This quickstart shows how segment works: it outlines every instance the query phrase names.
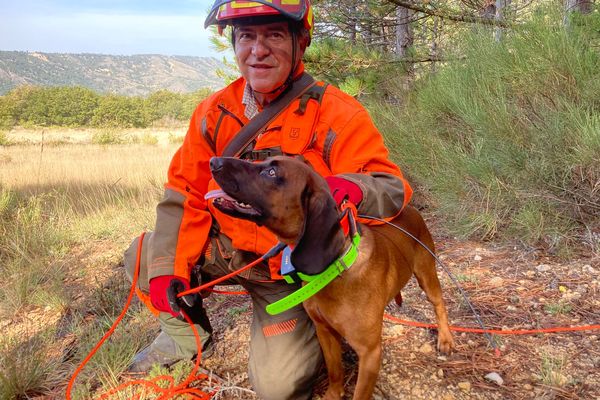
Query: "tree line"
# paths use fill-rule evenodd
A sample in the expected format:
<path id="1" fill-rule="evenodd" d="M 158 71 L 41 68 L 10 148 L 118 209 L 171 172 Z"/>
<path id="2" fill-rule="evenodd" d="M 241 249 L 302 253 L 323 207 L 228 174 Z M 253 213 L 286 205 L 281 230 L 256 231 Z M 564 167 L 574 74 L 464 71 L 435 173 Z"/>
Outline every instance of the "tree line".
<path id="1" fill-rule="evenodd" d="M 21 86 L 0 97 L 0 129 L 10 129 L 16 126 L 31 127 L 48 127 L 55 126 L 75 128 L 79 127 L 144 128 L 159 123 L 187 122 L 197 104 L 212 92 L 208 89 L 202 89 L 192 93 L 175 93 L 165 90 L 157 91 L 146 97 L 134 97 L 112 94 L 100 94 L 90 89 L 82 87 L 51 87 Z"/>

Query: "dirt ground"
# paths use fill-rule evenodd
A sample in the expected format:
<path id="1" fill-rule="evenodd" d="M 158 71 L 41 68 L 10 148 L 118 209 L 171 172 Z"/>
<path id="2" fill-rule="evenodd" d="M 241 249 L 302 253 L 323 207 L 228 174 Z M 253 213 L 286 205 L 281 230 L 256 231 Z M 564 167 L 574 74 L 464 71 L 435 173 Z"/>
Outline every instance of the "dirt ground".
<path id="1" fill-rule="evenodd" d="M 436 331 L 401 325 L 387 320 L 383 322 L 383 362 L 374 399 L 600 399 L 600 312 L 599 258 L 597 254 L 563 263 L 538 251 L 505 246 L 501 247 L 446 238 L 437 240 L 440 258 L 465 291 L 488 329 L 507 330 L 526 330 L 546 328 L 596 325 L 596 329 L 562 333 L 491 336 L 501 354 L 497 355 L 484 334 L 456 332 L 457 349 L 451 356 L 443 356 L 435 351 Z M 216 330 L 216 353 L 202 362 L 204 366 L 229 382 L 230 388 L 222 393 L 222 398 L 255 398 L 251 393 L 236 391 L 235 387 L 250 389 L 246 372 L 247 348 L 251 312 L 248 300 L 242 297 L 212 295 L 206 302 Z M 409 321 L 434 322 L 433 310 L 414 280 L 403 291 L 404 302 L 401 308 L 391 303 L 386 311 L 391 315 Z M 479 328 L 472 312 L 444 270 L 438 266 L 438 273 L 441 278 L 452 326 Z M 343 356 L 346 370 L 346 399 L 351 397 L 357 374 L 357 357 L 347 345 Z M 315 398 L 319 399 L 326 389 L 326 376 L 324 371 L 317 385 Z M 485 376 L 494 372 L 502 379 L 495 382 Z"/>

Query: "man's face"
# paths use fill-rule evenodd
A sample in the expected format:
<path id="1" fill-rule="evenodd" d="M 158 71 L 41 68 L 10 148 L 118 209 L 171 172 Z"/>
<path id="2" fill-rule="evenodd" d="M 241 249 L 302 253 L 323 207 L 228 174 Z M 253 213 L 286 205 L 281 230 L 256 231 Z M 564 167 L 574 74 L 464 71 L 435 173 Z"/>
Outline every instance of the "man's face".
<path id="1" fill-rule="evenodd" d="M 292 50 L 293 44 L 292 35 L 289 30 L 288 22 L 276 22 L 262 25 L 237 26 L 234 31 L 235 49 L 236 60 L 242 74 L 253 90 L 262 93 L 267 93 L 276 89 L 285 82 L 292 68 Z M 296 59 L 300 58 L 306 45 L 299 44 Z"/>

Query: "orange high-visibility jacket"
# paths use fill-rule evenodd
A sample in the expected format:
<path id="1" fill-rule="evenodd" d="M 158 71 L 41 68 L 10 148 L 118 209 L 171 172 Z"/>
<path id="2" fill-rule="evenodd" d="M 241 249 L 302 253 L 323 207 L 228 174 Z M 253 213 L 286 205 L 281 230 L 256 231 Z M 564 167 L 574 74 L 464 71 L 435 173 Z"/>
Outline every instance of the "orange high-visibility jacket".
<path id="1" fill-rule="evenodd" d="M 169 169 L 164 198 L 158 205 L 155 231 L 149 246 L 149 280 L 157 276 L 175 274 L 189 279 L 191 269 L 199 259 L 206 245 L 213 216 L 224 234 L 231 238 L 234 248 L 263 254 L 276 244 L 275 235 L 251 222 L 227 216 L 215 209 L 203 196 L 209 191 L 218 188 L 211 176 L 209 165 L 210 158 L 221 153 L 229 142 L 248 121 L 244 115 L 245 107 L 242 102 L 246 81 L 241 78 L 206 99 L 198 106 L 193 114 L 185 140 L 172 159 Z M 269 149 L 291 155 L 302 155 L 322 176 L 339 175 L 359 185 L 363 192 L 363 199 L 358 209 L 359 213 L 389 219 L 397 215 L 411 198 L 412 190 L 397 166 L 390 161 L 383 139 L 367 112 L 358 101 L 333 86 L 327 86 L 319 104 L 318 100 L 310 99 L 302 116 L 293 112 L 299 108 L 299 100 L 293 101 L 288 108 L 271 123 L 268 128 L 255 142 L 254 151 Z M 276 257 L 269 261 L 272 276 L 277 279 L 280 258 Z"/>

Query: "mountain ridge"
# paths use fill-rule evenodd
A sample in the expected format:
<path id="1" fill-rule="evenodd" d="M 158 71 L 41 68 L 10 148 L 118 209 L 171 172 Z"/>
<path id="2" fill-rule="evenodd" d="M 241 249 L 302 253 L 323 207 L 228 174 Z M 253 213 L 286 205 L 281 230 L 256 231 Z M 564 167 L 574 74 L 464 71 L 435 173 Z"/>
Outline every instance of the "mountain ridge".
<path id="1" fill-rule="evenodd" d="M 23 85 L 52 86 L 82 86 L 101 93 L 110 93 L 133 96 L 146 95 L 158 90 L 164 89 L 179 93 L 193 92 L 202 88 L 217 89 L 224 86 L 224 81 L 216 73 L 217 69 L 223 68 L 223 63 L 212 57 L 176 56 L 155 54 L 117 55 L 89 53 L 51 53 L 32 51 L 0 51 L 0 95 L 4 95 L 13 88 Z"/>

